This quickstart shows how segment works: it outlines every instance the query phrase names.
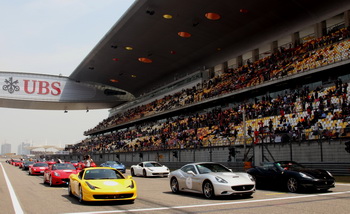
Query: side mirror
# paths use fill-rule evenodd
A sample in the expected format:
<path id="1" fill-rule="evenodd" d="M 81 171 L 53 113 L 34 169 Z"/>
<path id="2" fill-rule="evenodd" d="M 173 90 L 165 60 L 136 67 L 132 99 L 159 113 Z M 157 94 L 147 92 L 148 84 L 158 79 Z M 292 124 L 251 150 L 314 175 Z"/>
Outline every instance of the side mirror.
<path id="1" fill-rule="evenodd" d="M 191 171 L 187 171 L 187 173 L 192 175 L 195 176 L 196 175 L 193 171 L 189 170 Z"/>
<path id="2" fill-rule="evenodd" d="M 130 175 L 126 177 L 128 178 L 126 179 L 132 179 L 132 176 Z"/>

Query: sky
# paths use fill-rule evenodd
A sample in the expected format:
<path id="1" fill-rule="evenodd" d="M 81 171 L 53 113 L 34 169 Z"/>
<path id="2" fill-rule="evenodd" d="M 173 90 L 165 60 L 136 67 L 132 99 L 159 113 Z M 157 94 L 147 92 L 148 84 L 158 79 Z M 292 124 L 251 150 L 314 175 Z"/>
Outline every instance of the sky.
<path id="1" fill-rule="evenodd" d="M 23 72 L 69 76 L 73 71 L 132 4 L 135 0 L 8 0 L 1 0 L 0 5 L 1 10 L 0 17 L 0 71 L 13 72 Z M 17 152 L 18 145 L 22 143 L 29 143 L 34 146 L 45 145 L 52 145 L 63 147 L 67 144 L 75 144 L 86 138 L 83 134 L 86 130 L 92 128 L 108 116 L 108 109 L 84 111 L 70 111 L 66 114 L 62 111 L 46 110 L 35 110 L 0 108 L 0 144 L 8 143 L 12 145 L 12 152 Z"/>

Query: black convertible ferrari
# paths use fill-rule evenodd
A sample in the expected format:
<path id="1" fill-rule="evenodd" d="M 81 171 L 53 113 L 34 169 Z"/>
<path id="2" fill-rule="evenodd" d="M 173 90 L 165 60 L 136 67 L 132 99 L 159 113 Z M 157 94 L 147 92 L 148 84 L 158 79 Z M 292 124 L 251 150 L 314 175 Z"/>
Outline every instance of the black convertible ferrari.
<path id="1" fill-rule="evenodd" d="M 261 166 L 257 166 L 246 171 L 255 178 L 257 186 L 281 187 L 286 189 L 291 192 L 297 192 L 302 189 L 306 189 L 321 190 L 325 191 L 331 188 L 335 187 L 335 180 L 331 173 L 325 170 L 305 168 L 304 166 L 293 161 L 278 161 L 280 162 L 269 163 L 265 163 Z"/>

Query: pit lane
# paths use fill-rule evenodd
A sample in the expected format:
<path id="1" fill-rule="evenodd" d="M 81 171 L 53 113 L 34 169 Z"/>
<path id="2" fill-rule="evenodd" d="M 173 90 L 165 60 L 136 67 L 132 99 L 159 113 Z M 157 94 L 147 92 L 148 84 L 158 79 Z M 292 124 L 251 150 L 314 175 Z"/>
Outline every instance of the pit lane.
<path id="1" fill-rule="evenodd" d="M 80 204 L 76 198 L 68 196 L 67 187 L 63 186 L 55 187 L 51 187 L 44 185 L 42 176 L 29 176 L 28 173 L 6 163 L 2 162 L 2 165 L 12 185 L 17 198 L 24 213 L 92 213 L 161 213 L 230 213 L 234 212 L 243 213 L 333 213 L 347 213 L 350 208 L 350 184 L 336 183 L 336 187 L 325 193 L 308 193 L 296 194 L 284 192 L 258 189 L 254 195 L 249 198 L 233 197 L 217 198 L 213 200 L 205 199 L 202 195 L 186 193 L 174 194 L 170 190 L 168 178 L 152 178 L 134 177 L 138 188 L 138 197 L 133 204 L 118 202 L 111 202 Z M 0 190 L 2 197 L 0 204 L 1 213 L 15 213 L 2 170 L 0 176 Z M 128 170 L 126 175 L 131 174 Z"/>

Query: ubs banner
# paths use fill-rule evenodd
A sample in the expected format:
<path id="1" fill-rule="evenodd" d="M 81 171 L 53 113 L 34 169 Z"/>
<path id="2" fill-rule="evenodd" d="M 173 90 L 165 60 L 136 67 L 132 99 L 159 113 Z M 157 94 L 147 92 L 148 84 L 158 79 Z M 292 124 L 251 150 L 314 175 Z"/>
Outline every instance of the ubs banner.
<path id="1" fill-rule="evenodd" d="M 61 97 L 64 88 L 68 79 L 64 77 L 60 77 L 44 75 L 27 74 L 17 73 L 0 73 L 0 98 L 11 99 L 40 100 L 46 100 L 59 101 Z"/>
<path id="2" fill-rule="evenodd" d="M 113 106 L 119 102 L 131 101 L 134 97 L 129 93 L 119 89 L 113 88 L 109 86 L 103 86 L 91 83 L 77 82 L 66 77 L 49 75 L 8 72 L 0 72 L 0 106 L 5 107 L 43 109 L 68 109 L 73 106 L 68 104 L 74 104 L 74 109 L 101 108 L 105 108 Z M 107 89 L 113 91 L 124 92 L 115 94 L 105 93 Z"/>

